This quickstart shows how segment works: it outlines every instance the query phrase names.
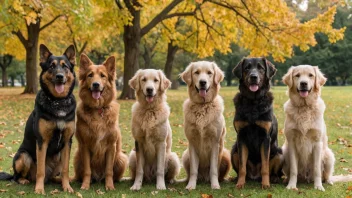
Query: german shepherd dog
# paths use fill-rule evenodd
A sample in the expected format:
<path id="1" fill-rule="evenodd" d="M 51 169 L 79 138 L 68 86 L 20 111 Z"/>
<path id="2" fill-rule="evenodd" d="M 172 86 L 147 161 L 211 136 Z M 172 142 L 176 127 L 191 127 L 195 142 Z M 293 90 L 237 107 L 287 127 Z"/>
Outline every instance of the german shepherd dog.
<path id="1" fill-rule="evenodd" d="M 72 138 L 75 131 L 75 118 L 76 100 L 72 93 L 75 83 L 75 75 L 74 71 L 75 59 L 75 50 L 73 45 L 69 46 L 62 56 L 55 56 L 50 52 L 46 46 L 42 44 L 40 47 L 40 65 L 42 69 L 40 76 L 40 84 L 41 88 L 36 97 L 34 109 L 27 121 L 25 129 L 24 139 L 13 160 L 13 166 L 14 174 L 12 175 L 5 173 L 0 173 L 0 179 L 14 180 L 21 184 L 26 184 L 32 181 L 36 181 L 35 194 L 45 194 L 44 183 L 56 176 L 61 175 L 63 191 L 74 192 L 69 183 L 69 163 Z"/>
<path id="2" fill-rule="evenodd" d="M 77 128 L 76 137 L 78 141 L 78 149 L 75 156 L 74 162 L 75 180 L 82 181 L 81 189 L 89 190 L 91 181 L 100 181 L 105 179 L 105 186 L 106 190 L 114 190 L 114 181 L 119 181 L 122 177 L 128 163 L 128 156 L 122 153 L 121 142 L 121 137 L 120 130 L 118 126 L 119 105 L 115 100 L 116 96 L 115 77 L 115 57 L 111 56 L 101 65 L 95 65 L 85 54 L 81 54 L 80 59 L 79 81 L 80 80 L 79 96 L 82 100 L 77 109 Z"/>
<path id="3" fill-rule="evenodd" d="M 234 102 L 236 111 L 233 124 L 237 134 L 237 140 L 233 146 L 231 155 L 233 168 L 238 175 L 237 188 L 243 188 L 245 183 L 246 177 L 250 179 L 262 179 L 262 189 L 270 188 L 270 178 L 273 182 L 277 182 L 282 173 L 282 150 L 278 146 L 278 142 L 277 138 L 278 132 L 278 125 L 277 120 L 273 112 L 273 96 L 270 90 L 270 81 L 276 72 L 274 65 L 264 58 L 244 58 L 233 70 L 234 75 L 239 78 L 239 88 L 240 92 L 235 95 Z"/>

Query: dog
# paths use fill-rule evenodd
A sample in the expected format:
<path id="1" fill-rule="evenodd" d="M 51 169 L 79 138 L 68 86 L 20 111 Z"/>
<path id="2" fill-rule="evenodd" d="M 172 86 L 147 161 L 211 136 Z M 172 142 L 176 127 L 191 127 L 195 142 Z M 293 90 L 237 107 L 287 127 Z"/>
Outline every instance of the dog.
<path id="1" fill-rule="evenodd" d="M 246 178 L 257 180 L 261 178 L 262 182 L 262 189 L 270 188 L 270 180 L 277 182 L 282 174 L 282 151 L 278 146 L 278 123 L 273 111 L 273 95 L 270 91 L 270 82 L 272 78 L 276 73 L 276 69 L 273 64 L 264 58 L 243 58 L 233 70 L 233 74 L 239 79 L 239 91 L 233 99 L 236 111 L 233 124 L 237 134 L 237 139 L 231 151 L 231 157 L 232 165 L 238 176 L 236 187 L 240 189 L 244 187 Z"/>
<path id="2" fill-rule="evenodd" d="M 100 181 L 105 179 L 105 186 L 106 190 L 114 190 L 114 181 L 119 181 L 122 177 L 128 163 L 128 157 L 122 151 L 121 135 L 118 122 L 119 110 L 119 105 L 115 100 L 116 96 L 115 73 L 115 57 L 111 56 L 101 65 L 95 65 L 85 54 L 81 54 L 80 58 L 79 81 L 80 79 L 79 96 L 82 99 L 77 108 L 76 136 L 78 143 L 78 149 L 75 155 L 74 160 L 75 180 L 82 181 L 81 189 L 89 190 L 91 181 Z"/>
<path id="3" fill-rule="evenodd" d="M 212 189 L 220 189 L 219 181 L 223 181 L 230 169 L 230 154 L 228 150 L 224 148 L 224 139 L 226 134 L 225 121 L 223 114 L 224 107 L 223 100 L 218 94 L 220 87 L 220 82 L 223 81 L 224 75 L 220 68 L 214 62 L 202 61 L 192 62 L 180 76 L 183 81 L 187 84 L 189 97 L 183 104 L 184 118 L 184 131 L 189 143 L 187 150 L 184 151 L 182 158 L 183 166 L 186 169 L 188 184 L 185 188 L 191 190 L 196 188 L 197 180 L 210 181 Z"/>
<path id="4" fill-rule="evenodd" d="M 171 86 L 171 82 L 169 81 L 161 70 L 147 69 L 143 70 L 138 70 L 134 76 L 129 82 L 130 87 L 135 90 L 135 93 L 137 100 L 132 107 L 132 134 L 135 140 L 135 149 L 130 152 L 129 163 L 131 177 L 134 183 L 130 190 L 140 190 L 142 185 L 143 179 L 149 181 L 149 182 L 156 179 L 156 187 L 158 190 L 162 190 L 166 189 L 165 180 L 171 183 L 173 183 L 180 170 L 180 163 L 177 154 L 171 151 L 172 143 L 172 132 L 168 118 L 170 114 L 170 109 L 166 101 L 166 90 Z"/>
<path id="5" fill-rule="evenodd" d="M 75 57 L 75 50 L 73 45 L 68 47 L 62 56 L 54 56 L 45 45 L 40 44 L 40 65 L 42 69 L 40 76 L 40 85 L 41 89 L 38 93 L 35 100 L 35 106 L 26 123 L 24 138 L 20 146 L 13 159 L 13 168 L 14 174 L 12 175 L 5 173 L 0 173 L 0 179 L 14 180 L 21 184 L 27 184 L 31 181 L 36 181 L 35 190 L 35 194 L 45 194 L 44 185 L 47 181 L 52 180 L 57 181 L 55 177 L 61 175 L 62 186 L 64 191 L 74 192 L 69 183 L 69 160 L 72 141 L 72 137 L 75 131 L 75 118 L 76 100 L 72 93 L 75 83 L 75 77 L 74 66 L 76 62 Z"/>
<path id="6" fill-rule="evenodd" d="M 317 66 L 303 65 L 295 66 L 291 67 L 282 79 L 284 84 L 288 85 L 288 92 L 289 99 L 284 105 L 284 109 L 286 117 L 284 126 L 285 142 L 283 146 L 284 164 L 283 170 L 288 182 L 287 189 L 296 189 L 297 180 L 314 181 L 314 188 L 318 190 L 325 191 L 322 182 L 324 181 L 331 185 L 335 182 L 343 182 L 352 181 L 352 176 L 333 176 L 335 158 L 333 152 L 328 146 L 328 140 L 324 118 L 325 104 L 320 96 L 322 87 L 327 80 Z"/>

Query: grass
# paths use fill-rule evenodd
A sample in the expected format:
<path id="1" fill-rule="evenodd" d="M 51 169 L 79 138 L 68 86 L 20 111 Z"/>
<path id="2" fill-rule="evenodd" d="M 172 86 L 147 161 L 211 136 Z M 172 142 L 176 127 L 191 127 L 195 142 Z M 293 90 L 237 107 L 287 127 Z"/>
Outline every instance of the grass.
<path id="1" fill-rule="evenodd" d="M 326 191 L 322 192 L 313 189 L 313 184 L 298 184 L 299 191 L 292 191 L 286 190 L 284 184 L 272 184 L 271 188 L 267 190 L 262 190 L 259 182 L 248 181 L 244 190 L 236 190 L 234 182 L 227 182 L 221 183 L 221 190 L 210 190 L 210 184 L 204 183 L 197 184 L 197 189 L 190 192 L 184 189 L 187 183 L 180 183 L 172 185 L 166 185 L 169 189 L 165 191 L 156 191 L 155 184 L 143 184 L 142 190 L 138 192 L 132 192 L 128 189 L 132 186 L 132 181 L 125 181 L 115 184 L 116 191 L 105 192 L 103 183 L 96 183 L 92 185 L 90 190 L 86 191 L 80 190 L 80 183 L 72 183 L 73 188 L 84 197 L 88 197 L 99 196 L 96 190 L 100 189 L 106 197 L 142 197 L 146 196 L 165 197 L 177 197 L 181 196 L 192 197 L 200 197 L 208 195 L 215 197 L 265 197 L 271 195 L 277 197 L 352 197 L 352 183 L 338 183 L 332 186 L 324 184 Z M 322 96 L 325 101 L 327 108 L 325 114 L 325 119 L 328 129 L 329 143 L 335 154 L 336 159 L 335 168 L 335 174 L 352 174 L 352 87 L 325 87 Z M 23 89 L 17 88 L 0 88 L 0 170 L 12 173 L 12 159 L 13 155 L 17 150 L 22 140 L 26 120 L 33 109 L 35 95 L 20 95 Z M 183 120 L 182 103 L 187 97 L 186 89 L 183 87 L 176 91 L 172 90 L 168 90 L 168 102 L 171 107 L 170 121 L 173 132 L 173 145 L 172 149 L 180 156 L 186 148 L 187 142 L 183 130 Z M 225 87 L 221 89 L 220 94 L 224 99 L 225 103 L 225 110 L 224 114 L 226 121 L 227 132 L 226 141 L 226 148 L 230 149 L 236 138 L 232 122 L 234 113 L 234 109 L 232 99 L 238 90 L 237 87 Z M 121 104 L 120 119 L 120 126 L 122 133 L 123 150 L 128 154 L 133 147 L 134 143 L 131 133 L 130 121 L 131 117 L 131 106 L 134 101 L 117 101 Z M 275 96 L 274 105 L 274 110 L 279 122 L 279 144 L 282 145 L 284 140 L 283 129 L 284 118 L 283 105 L 287 98 L 285 91 L 286 87 L 274 87 L 272 90 Z M 31 197 L 35 197 L 33 183 L 25 186 L 10 182 L 0 181 L 0 188 L 6 192 L 0 192 L 0 197 L 17 197 L 19 191 L 24 191 L 26 196 Z M 78 195 L 61 192 L 61 185 L 57 184 L 47 184 L 45 188 L 47 196 L 62 197 L 75 197 Z M 74 142 L 71 157 L 73 156 L 77 146 L 76 140 Z M 182 169 L 178 178 L 185 178 L 185 171 Z M 236 173 L 231 169 L 230 178 L 236 177 Z M 53 195 L 49 193 L 57 188 L 60 192 Z M 73 173 L 72 159 L 70 164 L 71 176 Z M 128 177 L 128 171 L 124 174 Z"/>

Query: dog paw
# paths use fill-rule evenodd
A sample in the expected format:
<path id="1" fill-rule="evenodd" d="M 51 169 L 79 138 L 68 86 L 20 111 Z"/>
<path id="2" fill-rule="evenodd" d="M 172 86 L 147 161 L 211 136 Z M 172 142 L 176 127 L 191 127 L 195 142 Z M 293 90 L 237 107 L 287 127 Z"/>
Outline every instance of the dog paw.
<path id="1" fill-rule="evenodd" d="M 334 184 L 332 180 L 327 180 L 326 183 L 330 184 L 328 185 L 333 185 Z"/>
<path id="2" fill-rule="evenodd" d="M 288 184 L 286 188 L 286 189 L 293 190 L 297 190 L 299 189 L 295 186 L 297 185 L 289 184 Z"/>
<path id="3" fill-rule="evenodd" d="M 262 189 L 266 189 L 270 188 L 270 184 L 262 184 Z"/>
<path id="4" fill-rule="evenodd" d="M 141 189 L 141 185 L 137 184 L 134 184 L 130 189 L 130 190 L 137 191 Z"/>
<path id="5" fill-rule="evenodd" d="M 325 190 L 323 186 L 321 185 L 315 185 L 314 188 L 316 189 L 324 192 Z"/>
<path id="6" fill-rule="evenodd" d="M 158 190 L 166 190 L 166 186 L 164 182 L 163 184 L 157 184 L 156 187 Z"/>
<path id="7" fill-rule="evenodd" d="M 74 193 L 74 191 L 70 185 L 66 185 L 64 186 L 63 187 L 63 191 L 65 192 Z"/>
<path id="8" fill-rule="evenodd" d="M 44 188 L 36 188 L 35 190 L 35 194 L 45 195 L 45 191 Z"/>
<path id="9" fill-rule="evenodd" d="M 245 182 L 239 182 L 236 184 L 236 188 L 239 189 L 243 189 L 245 185 Z"/>
<path id="10" fill-rule="evenodd" d="M 21 177 L 18 181 L 18 183 L 19 183 L 23 185 L 29 184 L 31 182 L 29 180 L 22 178 Z"/>
<path id="11" fill-rule="evenodd" d="M 89 190 L 90 186 L 91 185 L 87 184 L 83 183 L 80 189 L 85 190 Z"/>
<path id="12" fill-rule="evenodd" d="M 111 185 L 105 185 L 105 187 L 106 191 L 115 190 L 115 188 L 113 184 Z"/>
<path id="13" fill-rule="evenodd" d="M 196 184 L 194 183 L 188 183 L 188 185 L 186 187 L 187 190 L 192 190 L 196 189 Z"/>
<path id="14" fill-rule="evenodd" d="M 220 187 L 219 183 L 215 183 L 217 184 L 211 184 L 211 188 L 214 190 L 220 189 Z"/>

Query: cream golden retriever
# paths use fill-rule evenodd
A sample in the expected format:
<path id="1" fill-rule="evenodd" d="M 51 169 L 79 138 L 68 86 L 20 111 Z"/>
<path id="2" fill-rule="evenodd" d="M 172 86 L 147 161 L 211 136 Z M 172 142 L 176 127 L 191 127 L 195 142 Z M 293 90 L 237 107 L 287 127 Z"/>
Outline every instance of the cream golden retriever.
<path id="1" fill-rule="evenodd" d="M 177 154 L 171 151 L 172 143 L 172 132 L 168 118 L 170 114 L 170 109 L 166 101 L 166 97 L 165 93 L 171 84 L 164 74 L 161 70 L 147 69 L 145 70 L 138 70 L 133 78 L 129 82 L 130 87 L 135 90 L 137 100 L 132 107 L 132 134 L 135 140 L 135 149 L 130 154 L 129 161 L 129 165 L 132 179 L 134 180 L 134 183 L 130 190 L 138 190 L 141 188 L 143 180 L 151 181 L 156 179 L 156 188 L 160 190 L 166 189 L 165 180 L 172 183 L 180 170 L 180 164 Z"/>
<path id="2" fill-rule="evenodd" d="M 230 167 L 230 156 L 229 151 L 224 148 L 224 138 L 226 133 L 225 120 L 223 114 L 224 107 L 223 100 L 218 94 L 220 87 L 220 82 L 224 79 L 224 74 L 214 62 L 201 61 L 191 63 L 180 76 L 184 82 L 188 85 L 188 90 L 189 98 L 183 103 L 184 117 L 184 128 L 185 134 L 189 142 L 188 149 L 184 152 L 182 157 L 183 165 L 187 173 L 188 184 L 185 189 L 196 189 L 197 180 L 211 181 L 211 189 L 220 189 L 219 181 L 222 181 L 229 171 Z"/>
<path id="3" fill-rule="evenodd" d="M 323 115 L 325 110 L 325 106 L 324 102 L 320 96 L 322 87 L 325 83 L 327 79 L 323 75 L 317 66 L 303 65 L 289 68 L 289 72 L 283 76 L 283 81 L 288 87 L 289 100 L 284 105 L 284 109 L 286 116 L 284 130 L 286 140 L 283 146 L 284 163 L 283 172 L 287 176 L 288 182 L 287 189 L 296 189 L 297 177 L 299 180 L 314 181 L 314 188 L 325 192 L 322 182 L 323 181 L 332 185 L 335 181 L 348 181 L 352 179 L 350 176 L 333 176 L 335 158 L 333 152 L 328 146 L 328 139 Z"/>

